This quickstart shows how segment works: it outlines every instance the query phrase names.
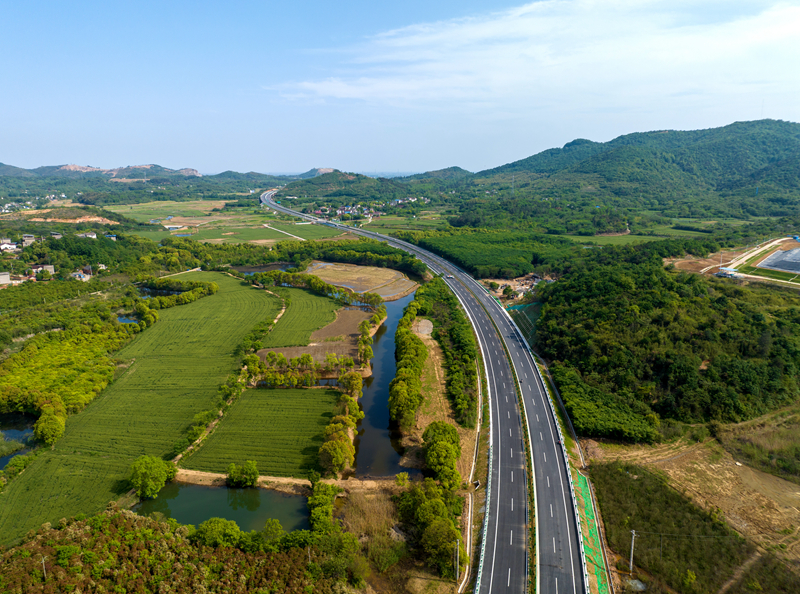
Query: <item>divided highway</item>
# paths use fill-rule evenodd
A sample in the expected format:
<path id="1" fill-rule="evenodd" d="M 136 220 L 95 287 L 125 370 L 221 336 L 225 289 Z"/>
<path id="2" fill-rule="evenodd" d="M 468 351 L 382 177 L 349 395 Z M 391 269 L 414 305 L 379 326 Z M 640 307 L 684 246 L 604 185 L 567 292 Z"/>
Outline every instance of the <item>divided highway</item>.
<path id="1" fill-rule="evenodd" d="M 587 592 L 581 542 L 569 477 L 556 423 L 541 376 L 522 336 L 508 315 L 477 281 L 448 261 L 409 243 L 365 230 L 325 222 L 312 216 L 296 212 L 272 201 L 275 191 L 262 193 L 261 201 L 274 210 L 383 241 L 418 257 L 435 273 L 445 275 L 445 280 L 460 300 L 475 330 L 484 361 L 489 390 L 487 396 L 490 409 L 491 439 L 490 463 L 491 479 L 487 489 L 487 514 L 477 571 L 476 593 L 526 593 L 528 578 L 528 551 L 536 546 L 536 591 L 540 593 L 566 593 L 575 594 Z M 532 512 L 528 505 L 528 480 L 532 480 L 535 495 L 536 543 L 529 543 L 528 519 Z M 526 477 L 524 440 L 530 440 L 534 477 Z M 528 433 L 523 430 L 522 415 L 527 419 Z M 522 401 L 520 409 L 516 388 L 520 390 Z"/>

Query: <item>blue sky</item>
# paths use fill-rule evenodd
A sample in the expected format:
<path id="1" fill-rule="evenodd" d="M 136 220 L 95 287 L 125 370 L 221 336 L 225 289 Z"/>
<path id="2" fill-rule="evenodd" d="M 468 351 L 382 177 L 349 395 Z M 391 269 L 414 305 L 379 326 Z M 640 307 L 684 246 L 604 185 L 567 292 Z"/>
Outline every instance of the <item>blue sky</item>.
<path id="1" fill-rule="evenodd" d="M 0 0 L 0 49 L 3 85 L 0 94 L 0 161 L 23 167 L 69 163 L 106 167 L 153 163 L 175 168 L 192 166 L 207 174 L 223 171 L 300 172 L 317 166 L 352 171 L 422 171 L 457 165 L 474 171 L 497 166 L 582 137 L 602 142 L 632 131 L 705 128 L 764 117 L 800 122 L 800 2 L 648 0 L 549 0 L 527 4 L 494 0 L 375 2 L 56 2 Z"/>

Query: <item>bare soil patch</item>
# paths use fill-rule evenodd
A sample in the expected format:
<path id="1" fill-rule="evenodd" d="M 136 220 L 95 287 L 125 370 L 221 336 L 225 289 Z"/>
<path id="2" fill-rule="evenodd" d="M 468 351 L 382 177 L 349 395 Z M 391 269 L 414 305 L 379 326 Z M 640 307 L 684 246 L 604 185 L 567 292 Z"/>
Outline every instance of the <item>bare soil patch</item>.
<path id="1" fill-rule="evenodd" d="M 405 278 L 402 278 L 391 282 L 375 289 L 372 292 L 376 293 L 382 297 L 385 301 L 392 301 L 397 300 L 410 294 L 415 291 L 418 286 L 417 283 Z"/>
<path id="2" fill-rule="evenodd" d="M 333 322 L 311 334 L 311 343 L 307 346 L 289 347 L 277 349 L 261 349 L 257 354 L 262 360 L 266 361 L 266 353 L 271 352 L 281 353 L 288 359 L 309 353 L 317 363 L 324 364 L 328 353 L 334 353 L 340 358 L 346 356 L 356 360 L 358 353 L 357 343 L 360 336 L 358 326 L 362 321 L 370 318 L 372 314 L 357 308 L 341 308 L 336 313 L 336 318 Z M 364 378 L 371 375 L 371 367 L 360 370 Z"/>
<path id="3" fill-rule="evenodd" d="M 800 559 L 800 486 L 740 464 L 713 439 L 698 444 L 685 440 L 654 446 L 631 446 L 604 444 L 589 439 L 581 441 L 590 458 L 601 460 L 621 460 L 650 466 L 664 473 L 673 487 L 692 499 L 694 503 L 709 511 L 720 509 L 730 526 L 761 547 L 775 550 L 777 554 L 793 561 Z"/>
<path id="4" fill-rule="evenodd" d="M 369 292 L 375 292 L 379 287 L 383 287 L 397 281 L 406 280 L 403 274 L 392 269 L 344 264 L 336 264 L 314 261 L 305 272 L 315 275 L 327 283 L 348 288 L 358 293 Z"/>
<path id="5" fill-rule="evenodd" d="M 108 219 L 104 217 L 92 216 L 86 216 L 72 219 L 62 218 L 53 218 L 35 217 L 28 219 L 33 222 L 54 222 L 75 224 L 88 223 L 97 223 L 109 225 L 119 225 L 119 222 Z"/>

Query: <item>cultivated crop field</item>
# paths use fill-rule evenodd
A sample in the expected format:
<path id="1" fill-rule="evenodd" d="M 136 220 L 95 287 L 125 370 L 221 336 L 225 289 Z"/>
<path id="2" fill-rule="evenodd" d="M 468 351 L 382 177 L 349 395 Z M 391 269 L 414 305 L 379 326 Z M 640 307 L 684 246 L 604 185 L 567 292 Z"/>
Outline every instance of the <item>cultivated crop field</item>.
<path id="1" fill-rule="evenodd" d="M 182 465 L 190 469 L 214 472 L 225 472 L 230 462 L 241 463 L 247 460 L 256 460 L 260 474 L 271 476 L 288 476 L 305 478 L 310 470 L 318 470 L 318 452 L 323 443 L 323 430 L 336 413 L 339 391 L 320 389 L 250 389 L 245 392 L 226 414 L 213 434 L 208 437 L 198 451 L 185 460 Z"/>
<path id="2" fill-rule="evenodd" d="M 65 435 L 56 444 L 54 450 L 46 450 L 0 494 L 0 544 L 9 544 L 32 528 L 80 513 L 95 513 L 128 490 L 127 475 L 129 466 L 136 457 L 147 454 L 161 457 L 169 452 L 197 413 L 209 409 L 216 398 L 216 389 L 235 368 L 234 349 L 258 321 L 275 318 L 279 305 L 277 298 L 222 274 L 197 272 L 183 275 L 179 278 L 217 282 L 221 288 L 218 293 L 190 304 L 160 311 L 160 320 L 117 353 L 116 357 L 131 361 L 131 366 L 82 412 L 68 419 Z"/>
<path id="3" fill-rule="evenodd" d="M 285 289 L 292 302 L 275 327 L 262 341 L 264 348 L 271 349 L 296 346 L 305 346 L 309 344 L 311 333 L 333 322 L 336 317 L 336 312 L 341 306 L 332 299 L 315 295 L 302 289 Z"/>

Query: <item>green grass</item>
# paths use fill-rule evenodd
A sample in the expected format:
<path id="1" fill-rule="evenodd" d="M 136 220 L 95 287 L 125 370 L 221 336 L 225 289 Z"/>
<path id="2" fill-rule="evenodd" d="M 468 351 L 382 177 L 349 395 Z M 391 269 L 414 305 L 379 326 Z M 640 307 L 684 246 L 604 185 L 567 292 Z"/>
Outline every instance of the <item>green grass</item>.
<path id="1" fill-rule="evenodd" d="M 269 223 L 271 227 L 291 234 L 304 239 L 311 240 L 335 237 L 343 234 L 340 230 L 322 225 L 311 224 L 307 225 L 303 224 L 293 224 Z M 282 239 L 290 239 L 288 236 L 281 234 Z"/>
<path id="2" fill-rule="evenodd" d="M 210 226 L 200 226 L 199 232 L 192 234 L 190 238 L 198 241 L 219 240 L 223 243 L 230 244 L 242 243 L 257 240 L 272 240 L 283 241 L 292 239 L 287 233 L 308 240 L 322 239 L 341 235 L 341 231 L 318 225 L 302 225 L 282 224 L 266 221 L 275 229 L 271 229 L 261 226 L 253 226 L 241 227 L 242 221 L 238 220 L 234 223 L 239 226 L 227 225 L 217 222 Z M 133 231 L 136 235 L 157 241 L 175 234 L 166 230 L 161 231 Z M 188 233 L 190 231 L 182 231 L 178 234 Z"/>
<path id="3" fill-rule="evenodd" d="M 310 470 L 318 470 L 318 452 L 324 441 L 322 432 L 336 412 L 339 392 L 334 390 L 318 389 L 252 389 L 246 391 L 226 414 L 214 433 L 207 438 L 200 449 L 182 464 L 191 469 L 215 472 L 225 472 L 230 462 L 241 463 L 247 460 L 256 460 L 261 475 L 306 477 Z"/>
<path id="4" fill-rule="evenodd" d="M 170 216 L 195 217 L 205 217 L 210 207 L 210 201 L 191 201 L 187 202 L 173 201 L 155 201 L 141 204 L 108 205 L 103 208 L 141 222 L 148 222 L 152 219 L 162 220 Z M 226 200 L 231 203 L 236 201 L 236 197 L 232 196 Z"/>
<path id="5" fill-rule="evenodd" d="M 161 319 L 117 353 L 119 359 L 135 360 L 129 368 L 82 412 L 68 419 L 65 435 L 56 444 L 55 448 L 44 452 L 0 494 L 0 544 L 10 544 L 34 526 L 82 513 L 95 513 L 129 489 L 127 474 L 131 461 L 143 454 L 162 456 L 168 453 L 192 421 L 194 415 L 211 407 L 216 398 L 217 387 L 238 364 L 233 352 L 244 336 L 261 320 L 274 318 L 278 308 L 278 300 L 263 291 L 256 290 L 222 274 L 197 272 L 184 275 L 180 278 L 216 282 L 221 286 L 218 293 L 192 303 L 159 312 Z"/>
<path id="6" fill-rule="evenodd" d="M 326 297 L 318 296 L 304 290 L 291 288 L 286 290 L 291 299 L 291 303 L 277 324 L 262 342 L 265 348 L 279 348 L 295 346 L 307 346 L 310 340 L 310 336 L 314 331 L 327 325 L 335 320 L 335 312 L 342 306 L 333 300 Z"/>
<path id="7" fill-rule="evenodd" d="M 609 245 L 626 245 L 636 243 L 641 243 L 665 239 L 662 237 L 654 237 L 629 234 L 630 235 L 606 236 L 593 236 L 561 235 L 559 236 L 583 245 L 586 244 L 594 244 L 602 246 Z"/>

